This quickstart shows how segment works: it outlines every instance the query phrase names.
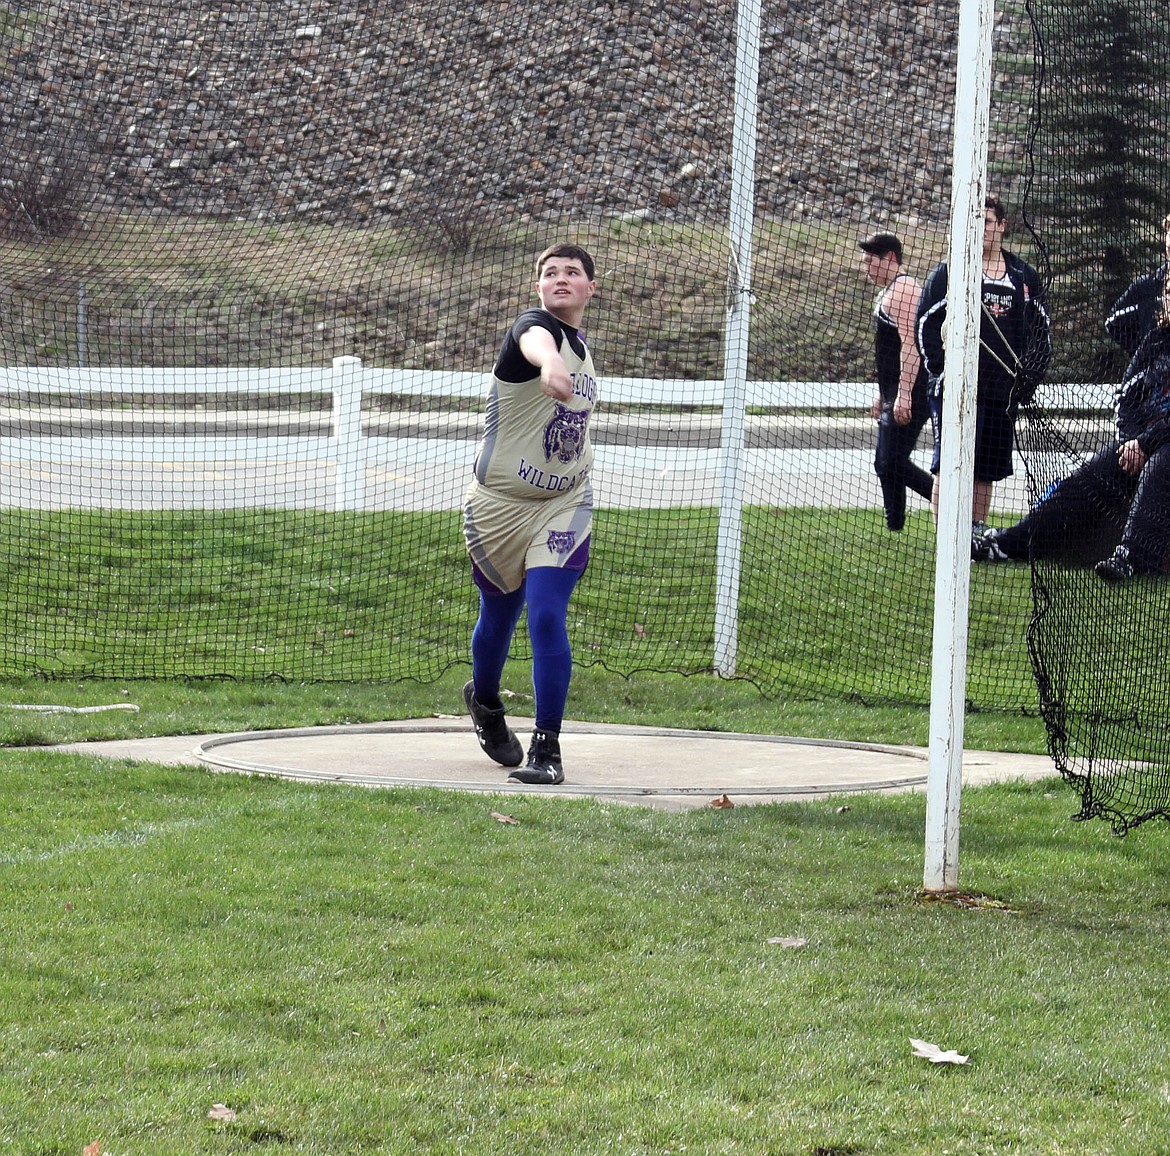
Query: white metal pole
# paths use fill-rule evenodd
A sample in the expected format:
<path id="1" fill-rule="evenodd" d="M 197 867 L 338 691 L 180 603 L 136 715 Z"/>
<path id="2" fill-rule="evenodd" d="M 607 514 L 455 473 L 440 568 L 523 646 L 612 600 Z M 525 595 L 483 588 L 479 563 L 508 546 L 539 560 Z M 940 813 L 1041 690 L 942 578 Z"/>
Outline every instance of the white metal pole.
<path id="1" fill-rule="evenodd" d="M 726 328 L 720 462 L 720 495 L 714 635 L 714 668 L 721 676 L 730 677 L 736 673 L 738 634 L 738 610 L 742 544 L 743 464 L 749 346 L 752 266 L 752 238 L 755 202 L 755 170 L 757 146 L 757 98 L 760 46 L 761 0 L 741 0 L 737 7 L 736 72 L 729 222 L 728 316 Z"/>
<path id="2" fill-rule="evenodd" d="M 994 0 L 960 0 L 953 147 L 951 227 L 948 261 L 947 330 L 944 349 L 945 373 L 936 564 L 924 880 L 926 890 L 951 890 L 958 884 L 959 822 L 965 713 L 976 387 L 979 347 L 983 232 Z"/>

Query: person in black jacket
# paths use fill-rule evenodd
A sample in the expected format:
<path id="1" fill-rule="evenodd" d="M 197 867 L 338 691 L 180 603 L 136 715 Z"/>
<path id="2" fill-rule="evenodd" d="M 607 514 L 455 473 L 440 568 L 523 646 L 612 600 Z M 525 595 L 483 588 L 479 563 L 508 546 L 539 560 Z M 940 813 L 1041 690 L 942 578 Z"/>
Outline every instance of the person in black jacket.
<path id="1" fill-rule="evenodd" d="M 976 418 L 972 520 L 972 541 L 984 533 L 994 483 L 1013 474 L 1014 427 L 1019 405 L 1030 402 L 1051 358 L 1050 324 L 1041 278 L 1031 266 L 1001 245 L 1006 232 L 1006 214 L 999 199 L 991 195 L 985 199 L 985 222 L 982 263 L 980 350 L 976 391 Z M 931 471 L 935 476 L 933 507 L 937 519 L 944 364 L 943 328 L 947 312 L 947 264 L 938 264 L 926 280 L 918 308 L 916 338 L 930 385 L 931 413 L 935 444 Z"/>
<path id="2" fill-rule="evenodd" d="M 1095 572 L 1108 582 L 1122 582 L 1138 574 L 1160 573 L 1170 537 L 1170 321 L 1163 305 L 1154 328 L 1146 335 L 1129 365 L 1118 393 L 1116 418 L 1117 438 L 1066 478 L 1022 520 L 1007 529 L 986 531 L 972 546 L 973 561 L 1027 560 L 1030 555 L 1043 558 L 1065 556 L 1077 541 L 1093 538 L 1104 523 L 1123 524 L 1121 541 L 1111 556 L 1096 563 Z"/>
<path id="3" fill-rule="evenodd" d="M 1106 319 L 1105 326 L 1108 333 L 1125 351 L 1131 359 L 1145 335 L 1153 328 L 1163 308 L 1163 297 L 1170 261 L 1170 213 L 1162 221 L 1166 259 L 1159 267 L 1136 278 L 1112 307 Z"/>

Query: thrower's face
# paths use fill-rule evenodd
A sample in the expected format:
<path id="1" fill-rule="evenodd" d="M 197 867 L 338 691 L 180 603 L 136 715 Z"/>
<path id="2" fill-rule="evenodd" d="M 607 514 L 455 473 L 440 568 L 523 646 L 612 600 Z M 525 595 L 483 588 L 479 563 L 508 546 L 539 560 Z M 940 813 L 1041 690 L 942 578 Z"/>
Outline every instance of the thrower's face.
<path id="1" fill-rule="evenodd" d="M 543 309 L 569 324 L 579 324 L 587 304 L 595 292 L 595 282 L 589 279 L 581 262 L 577 259 L 553 256 L 548 258 L 540 271 L 536 288 L 537 294 Z"/>

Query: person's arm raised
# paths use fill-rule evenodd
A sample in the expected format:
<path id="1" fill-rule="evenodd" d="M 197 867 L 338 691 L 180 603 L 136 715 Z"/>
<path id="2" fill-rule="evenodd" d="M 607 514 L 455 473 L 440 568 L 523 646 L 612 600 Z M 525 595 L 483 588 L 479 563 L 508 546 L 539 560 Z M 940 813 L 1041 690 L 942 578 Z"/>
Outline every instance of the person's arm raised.
<path id="1" fill-rule="evenodd" d="M 521 352 L 530 363 L 540 369 L 541 389 L 547 396 L 563 401 L 569 400 L 573 393 L 573 380 L 559 351 L 558 344 L 550 331 L 538 325 L 525 331 L 519 342 Z"/>

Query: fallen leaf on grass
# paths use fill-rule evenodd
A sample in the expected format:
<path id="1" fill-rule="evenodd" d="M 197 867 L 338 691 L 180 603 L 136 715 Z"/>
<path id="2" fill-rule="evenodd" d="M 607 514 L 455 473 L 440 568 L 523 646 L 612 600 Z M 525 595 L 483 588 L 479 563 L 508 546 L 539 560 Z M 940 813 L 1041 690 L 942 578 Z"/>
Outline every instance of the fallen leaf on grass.
<path id="1" fill-rule="evenodd" d="M 713 808 L 722 809 L 733 809 L 735 805 L 725 792 L 721 796 L 711 800 L 709 806 Z"/>
<path id="2" fill-rule="evenodd" d="M 234 1122 L 237 1118 L 237 1114 L 233 1109 L 223 1104 L 217 1103 L 212 1106 L 208 1113 L 208 1118 L 211 1119 L 224 1122 Z"/>
<path id="3" fill-rule="evenodd" d="M 493 811 L 490 814 L 493 819 L 502 824 L 515 825 L 520 825 L 519 821 L 512 816 Z"/>
<path id="4" fill-rule="evenodd" d="M 936 1045 L 926 1041 L 910 1038 L 914 1056 L 927 1059 L 934 1064 L 966 1064 L 969 1059 L 968 1055 L 963 1055 L 954 1050 L 943 1050 Z"/>
<path id="5" fill-rule="evenodd" d="M 788 948 L 797 948 L 805 946 L 808 942 L 807 938 L 799 937 L 770 937 L 767 941 L 768 944 Z"/>

